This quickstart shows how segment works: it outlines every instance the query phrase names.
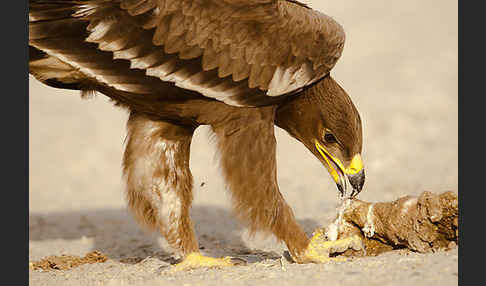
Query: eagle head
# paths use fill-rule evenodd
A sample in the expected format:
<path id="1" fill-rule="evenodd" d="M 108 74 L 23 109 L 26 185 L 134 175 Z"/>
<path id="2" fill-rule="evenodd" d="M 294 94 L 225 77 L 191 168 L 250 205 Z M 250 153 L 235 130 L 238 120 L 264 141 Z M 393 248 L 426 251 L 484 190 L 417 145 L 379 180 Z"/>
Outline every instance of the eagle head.
<path id="1" fill-rule="evenodd" d="M 362 125 L 359 113 L 348 95 L 330 75 L 329 75 L 278 107 L 276 115 L 276 125 L 282 128 L 302 143 L 320 160 L 334 180 L 342 196 L 348 198 L 356 196 L 363 188 L 365 176 L 361 155 L 362 147 Z"/>

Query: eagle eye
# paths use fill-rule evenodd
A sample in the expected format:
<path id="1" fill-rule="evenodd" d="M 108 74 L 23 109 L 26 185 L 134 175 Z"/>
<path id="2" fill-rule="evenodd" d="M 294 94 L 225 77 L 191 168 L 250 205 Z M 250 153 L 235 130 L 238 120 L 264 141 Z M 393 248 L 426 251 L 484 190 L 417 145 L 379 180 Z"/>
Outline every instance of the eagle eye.
<path id="1" fill-rule="evenodd" d="M 338 142 L 336 138 L 333 134 L 328 131 L 326 131 L 323 137 L 324 141 L 330 144 L 336 143 Z"/>

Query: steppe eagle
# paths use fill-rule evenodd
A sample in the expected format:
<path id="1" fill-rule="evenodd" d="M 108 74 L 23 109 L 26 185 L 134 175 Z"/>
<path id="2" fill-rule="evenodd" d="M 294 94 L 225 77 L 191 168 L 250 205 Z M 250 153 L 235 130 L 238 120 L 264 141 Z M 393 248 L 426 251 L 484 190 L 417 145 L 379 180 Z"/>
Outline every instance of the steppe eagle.
<path id="1" fill-rule="evenodd" d="M 307 147 L 328 170 L 344 197 L 352 197 L 361 191 L 364 181 L 364 171 L 361 158 L 362 144 L 362 127 L 359 113 L 347 94 L 329 74 L 342 52 L 345 40 L 343 28 L 332 18 L 294 0 L 29 0 L 29 69 L 31 74 L 46 85 L 57 88 L 80 90 L 85 94 L 95 91 L 107 96 L 130 111 L 127 127 L 127 139 L 123 162 L 123 168 L 128 206 L 143 225 L 160 232 L 182 257 L 181 267 L 216 266 L 234 265 L 235 261 L 229 258 L 212 258 L 201 255 L 189 213 L 192 200 L 192 177 L 189 167 L 189 154 L 192 135 L 198 126 L 209 125 L 215 134 L 223 176 L 232 195 L 235 214 L 248 225 L 249 231 L 268 231 L 287 244 L 290 254 L 299 263 L 326 261 L 313 251 L 316 246 L 297 223 L 290 207 L 284 200 L 277 183 L 275 125 L 279 126 Z"/>

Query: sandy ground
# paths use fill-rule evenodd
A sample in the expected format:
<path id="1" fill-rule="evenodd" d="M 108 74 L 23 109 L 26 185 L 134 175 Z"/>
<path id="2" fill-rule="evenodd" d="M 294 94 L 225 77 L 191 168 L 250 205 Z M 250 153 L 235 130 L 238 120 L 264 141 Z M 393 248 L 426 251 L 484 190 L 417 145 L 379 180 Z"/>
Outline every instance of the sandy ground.
<path id="1" fill-rule="evenodd" d="M 70 270 L 45 272 L 30 270 L 30 285 L 267 285 L 274 283 L 285 285 L 436 285 L 458 285 L 458 250 L 425 254 L 392 252 L 378 256 L 322 265 L 303 265 L 289 264 L 280 258 L 286 247 L 272 238 L 259 235 L 252 239 L 248 237 L 245 227 L 233 218 L 230 212 L 229 197 L 213 159 L 215 150 L 208 140 L 208 128 L 202 127 L 197 130 L 192 146 L 190 163 L 195 183 L 195 198 L 192 212 L 202 251 L 213 256 L 231 255 L 248 259 L 250 265 L 221 270 L 196 270 L 184 273 L 170 274 L 165 270 L 170 261 L 171 250 L 157 235 L 148 233 L 139 227 L 126 209 L 120 169 L 127 112 L 114 107 L 102 96 L 86 101 L 80 99 L 77 92 L 58 90 L 44 86 L 30 78 L 30 121 L 29 260 L 34 261 L 50 255 L 66 254 L 83 256 L 92 250 L 99 250 L 110 258 L 106 263 L 86 265 Z M 440 192 L 448 190 L 458 192 L 457 71 L 457 1 L 448 0 L 374 1 L 309 1 L 313 7 L 335 17 L 347 31 L 347 41 L 343 55 L 333 72 L 334 77 L 354 99 L 364 121 L 364 159 L 367 177 L 365 188 L 358 198 L 370 201 L 392 200 L 405 195 L 417 195 L 425 190 Z M 279 176 L 281 190 L 305 230 L 311 233 L 314 228 L 328 224 L 334 216 L 338 200 L 335 185 L 324 168 L 304 147 L 277 128 Z"/>

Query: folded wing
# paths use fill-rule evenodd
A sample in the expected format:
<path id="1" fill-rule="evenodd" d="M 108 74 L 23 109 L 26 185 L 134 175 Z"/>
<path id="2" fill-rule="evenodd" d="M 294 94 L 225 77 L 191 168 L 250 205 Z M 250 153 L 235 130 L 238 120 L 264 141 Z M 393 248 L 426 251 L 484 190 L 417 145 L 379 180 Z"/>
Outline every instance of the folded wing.
<path id="1" fill-rule="evenodd" d="M 237 106 L 255 106 L 267 104 L 287 95 L 298 91 L 322 78 L 332 69 L 342 52 L 345 37 L 342 27 L 331 18 L 296 1 L 272 0 L 118 0 L 56 1 L 30 0 L 29 44 L 41 50 L 102 83 L 127 92 L 144 93 L 154 92 L 146 85 L 136 83 L 141 80 L 130 79 L 130 72 L 118 77 L 116 70 L 109 73 L 108 62 L 103 70 L 97 67 L 96 59 L 101 58 L 99 54 L 110 53 L 113 61 L 129 61 L 128 69 L 137 69 L 143 71 L 145 76 L 159 79 L 164 82 Z M 74 48 L 63 48 L 63 38 L 67 41 L 76 37 L 86 43 L 83 52 L 72 56 Z"/>

